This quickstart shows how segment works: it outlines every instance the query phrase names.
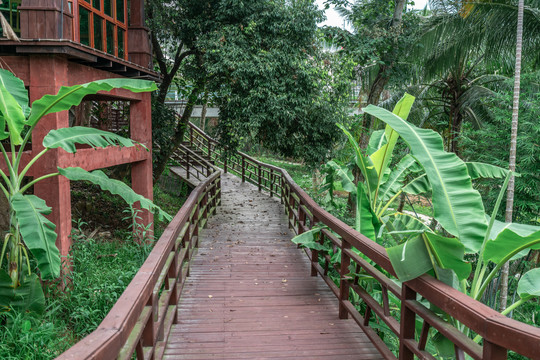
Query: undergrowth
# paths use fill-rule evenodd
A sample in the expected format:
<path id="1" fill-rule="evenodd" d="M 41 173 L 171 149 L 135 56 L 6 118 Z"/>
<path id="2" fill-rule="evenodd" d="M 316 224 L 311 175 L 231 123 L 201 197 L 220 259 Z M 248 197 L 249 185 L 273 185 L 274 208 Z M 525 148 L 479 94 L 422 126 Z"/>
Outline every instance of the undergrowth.
<path id="1" fill-rule="evenodd" d="M 57 283 L 45 285 L 47 309 L 41 319 L 28 314 L 11 311 L 0 315 L 0 360 L 38 360 L 53 359 L 97 328 L 139 269 L 151 251 L 154 241 L 147 236 L 147 240 L 140 245 L 130 228 L 134 224 L 131 218 L 132 208 L 117 214 L 116 200 L 108 194 L 104 196 L 96 195 L 95 199 L 102 212 L 110 216 L 115 224 L 124 224 L 120 229 L 103 223 L 103 230 L 115 228 L 113 231 L 94 232 L 95 224 L 90 225 L 80 220 L 75 225 L 72 234 L 73 243 L 70 256 L 72 271 L 64 290 Z M 162 183 L 154 188 L 154 202 L 171 214 L 176 214 L 187 197 L 187 189 L 176 183 Z M 157 218 L 154 225 L 155 238 L 159 237 L 168 224 L 164 221 L 159 222 Z M 146 228 L 136 224 L 135 232 L 149 234 Z"/>

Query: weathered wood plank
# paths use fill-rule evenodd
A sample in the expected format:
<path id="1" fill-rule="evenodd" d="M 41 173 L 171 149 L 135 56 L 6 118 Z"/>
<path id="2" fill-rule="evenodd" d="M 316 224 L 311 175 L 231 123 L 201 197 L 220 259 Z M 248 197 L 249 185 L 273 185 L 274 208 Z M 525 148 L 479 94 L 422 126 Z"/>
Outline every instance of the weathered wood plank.
<path id="1" fill-rule="evenodd" d="M 287 221 L 279 201 L 257 191 L 257 187 L 244 183 L 227 173 L 222 178 L 222 207 L 200 234 L 200 249 L 195 257 L 178 306 L 178 324 L 173 325 L 164 354 L 164 359 L 282 359 L 286 358 L 323 359 L 382 359 L 381 355 L 353 320 L 339 320 L 336 298 L 321 278 L 311 277 L 309 261 L 303 252 L 290 242 L 292 235 L 289 231 Z"/>

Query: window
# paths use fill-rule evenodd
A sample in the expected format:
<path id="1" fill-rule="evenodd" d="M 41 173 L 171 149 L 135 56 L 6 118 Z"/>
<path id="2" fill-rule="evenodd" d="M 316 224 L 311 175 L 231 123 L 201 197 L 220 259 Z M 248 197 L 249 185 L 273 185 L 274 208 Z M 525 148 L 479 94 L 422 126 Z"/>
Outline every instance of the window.
<path id="1" fill-rule="evenodd" d="M 126 43 L 127 25 L 126 21 L 127 13 L 126 0 L 70 0 L 70 8 L 78 9 L 78 24 L 75 24 L 75 33 L 80 43 L 121 58 L 126 59 L 127 55 Z"/>
<path id="2" fill-rule="evenodd" d="M 20 35 L 20 15 L 19 11 L 18 6 L 20 6 L 22 0 L 4 0 L 0 5 L 0 10 L 9 24 L 17 35 Z M 2 31 L 1 24 L 0 26 L 0 32 Z M 119 1 L 122 2 L 124 1 Z M 122 20 L 123 22 L 123 17 Z"/>

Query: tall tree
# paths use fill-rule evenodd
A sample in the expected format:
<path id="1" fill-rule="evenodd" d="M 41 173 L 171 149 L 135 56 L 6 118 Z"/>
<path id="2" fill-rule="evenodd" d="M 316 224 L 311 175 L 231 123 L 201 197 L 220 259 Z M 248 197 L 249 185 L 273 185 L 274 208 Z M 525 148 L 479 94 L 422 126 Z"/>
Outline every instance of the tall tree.
<path id="1" fill-rule="evenodd" d="M 214 103 L 220 107 L 219 133 L 223 142 L 233 147 L 242 139 L 254 139 L 270 149 L 289 156 L 297 156 L 315 163 L 325 158 L 337 135 L 333 124 L 344 114 L 345 94 L 344 86 L 333 86 L 340 77 L 335 70 L 331 70 L 316 47 L 317 24 L 324 16 L 311 0 L 249 0 L 180 0 L 169 2 L 151 0 L 150 23 L 157 62 L 164 77 L 158 97 L 158 103 L 164 100 L 168 89 L 178 71 L 190 80 L 191 90 L 182 118 L 168 131 L 161 131 L 165 136 L 159 147 L 160 154 L 154 166 L 156 180 L 165 167 L 170 154 L 182 140 L 185 127 L 194 106 L 204 92 L 211 92 Z M 158 120 L 155 124 L 155 132 L 165 123 Z"/>
<path id="2" fill-rule="evenodd" d="M 339 135 L 335 130 L 335 123 L 346 120 L 347 112 L 348 91 L 350 79 L 347 64 L 335 62 L 340 60 L 332 54 L 321 51 L 317 46 L 317 24 L 322 18 L 322 13 L 311 0 L 284 1 L 257 1 L 249 1 L 249 12 L 242 25 L 230 24 L 204 37 L 205 49 L 205 64 L 207 72 L 213 74 L 214 80 L 208 84 L 221 111 L 218 132 L 221 142 L 233 148 L 246 141 L 258 144 L 282 155 L 304 159 L 308 164 L 315 165 L 326 159 Z"/>
<path id="3" fill-rule="evenodd" d="M 328 0 L 327 3 L 337 5 L 340 12 L 348 21 L 352 27 L 352 32 L 335 28 L 330 28 L 326 30 L 331 41 L 342 48 L 342 51 L 348 53 L 358 63 L 359 75 L 364 85 L 364 91 L 360 94 L 365 96 L 365 101 L 359 101 L 360 106 L 379 103 L 381 95 L 389 83 L 390 79 L 403 69 L 398 70 L 403 63 L 401 61 L 415 38 L 420 18 L 411 12 L 405 12 L 407 0 L 399 0 L 391 2 L 383 0 L 356 0 L 352 2 L 344 0 Z M 362 134 L 359 135 L 361 148 L 365 148 L 371 132 L 376 126 L 376 119 L 368 114 L 364 114 L 362 122 Z"/>
<path id="4" fill-rule="evenodd" d="M 509 163 L 509 169 L 514 172 L 516 168 L 516 159 L 517 137 L 518 125 L 519 105 L 520 91 L 521 69 L 521 65 L 523 38 L 523 26 L 524 4 L 524 0 L 519 0 L 518 5 L 518 10 L 516 46 L 516 56 L 514 82 L 512 119 L 510 150 Z M 513 209 L 515 182 L 515 178 L 512 174 L 508 185 L 505 218 L 506 223 L 511 223 L 513 219 Z M 501 280 L 501 287 L 500 310 L 502 311 L 506 309 L 508 290 L 509 263 L 508 262 L 503 266 Z"/>

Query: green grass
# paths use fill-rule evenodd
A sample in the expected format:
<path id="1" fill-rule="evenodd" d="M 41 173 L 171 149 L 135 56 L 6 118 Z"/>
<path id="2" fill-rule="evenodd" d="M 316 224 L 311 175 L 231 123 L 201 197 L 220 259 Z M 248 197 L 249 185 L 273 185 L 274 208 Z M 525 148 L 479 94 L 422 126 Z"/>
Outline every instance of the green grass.
<path id="1" fill-rule="evenodd" d="M 53 359 L 81 339 L 97 328 L 144 262 L 152 248 L 152 241 L 141 245 L 134 241 L 131 230 L 126 227 L 115 231 L 110 235 L 88 239 L 88 235 L 94 228 L 79 220 L 72 234 L 73 243 L 71 257 L 73 268 L 68 285 L 63 292 L 57 284 L 46 285 L 47 307 L 45 314 L 39 319 L 27 314 L 11 312 L 0 316 L 0 359 L 15 360 L 38 360 Z M 188 189 L 179 187 L 177 182 L 172 193 L 165 183 L 154 188 L 154 202 L 172 215 L 178 211 L 185 200 Z M 155 226 L 156 239 L 162 232 L 168 223 L 156 221 Z M 101 206 L 104 200 L 100 198 L 99 202 Z M 116 199 L 105 199 L 110 202 Z"/>

